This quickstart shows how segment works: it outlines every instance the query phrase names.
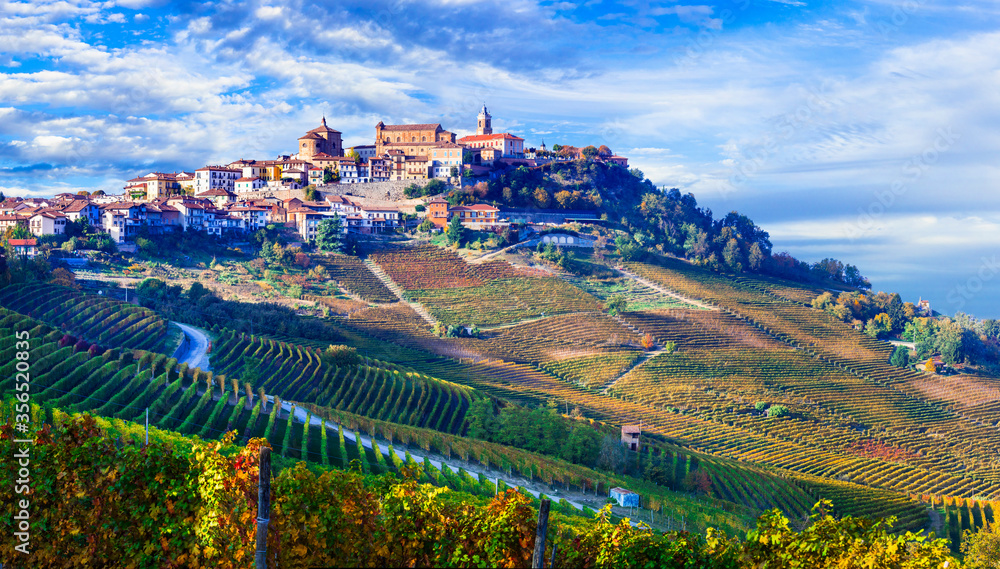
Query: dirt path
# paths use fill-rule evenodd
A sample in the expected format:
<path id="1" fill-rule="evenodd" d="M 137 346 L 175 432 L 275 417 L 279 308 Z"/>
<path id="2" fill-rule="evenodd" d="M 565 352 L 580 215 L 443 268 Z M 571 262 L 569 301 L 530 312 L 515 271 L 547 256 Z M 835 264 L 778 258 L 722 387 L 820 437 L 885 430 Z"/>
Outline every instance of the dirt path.
<path id="1" fill-rule="evenodd" d="M 209 338 L 207 334 L 204 330 L 191 326 L 177 322 L 173 322 L 184 332 L 185 338 L 174 357 L 176 357 L 179 363 L 187 363 L 189 368 L 199 368 L 204 371 L 211 371 L 208 353 Z"/>
<path id="2" fill-rule="evenodd" d="M 608 395 L 608 392 L 618 383 L 635 370 L 653 358 L 661 354 L 667 352 L 665 348 L 660 347 L 658 349 L 648 352 L 620 375 L 610 382 L 605 385 L 601 392 L 602 395 Z"/>
<path id="3" fill-rule="evenodd" d="M 616 270 L 627 277 L 632 279 L 647 287 L 666 295 L 677 299 L 683 302 L 709 310 L 719 310 L 719 308 L 691 298 L 682 295 L 643 278 L 629 271 L 623 267 L 617 266 Z"/>

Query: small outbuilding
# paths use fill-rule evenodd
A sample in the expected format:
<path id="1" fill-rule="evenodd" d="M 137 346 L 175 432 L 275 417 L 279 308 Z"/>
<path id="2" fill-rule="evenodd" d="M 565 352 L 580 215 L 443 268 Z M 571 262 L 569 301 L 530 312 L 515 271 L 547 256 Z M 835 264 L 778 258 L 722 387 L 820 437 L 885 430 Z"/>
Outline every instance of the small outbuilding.
<path id="1" fill-rule="evenodd" d="M 623 425 L 621 428 L 621 443 L 628 446 L 630 451 L 636 451 L 639 449 L 641 429 L 641 425 Z"/>
<path id="2" fill-rule="evenodd" d="M 632 491 L 623 488 L 618 487 L 610 489 L 610 497 L 623 507 L 640 507 L 640 495 Z"/>

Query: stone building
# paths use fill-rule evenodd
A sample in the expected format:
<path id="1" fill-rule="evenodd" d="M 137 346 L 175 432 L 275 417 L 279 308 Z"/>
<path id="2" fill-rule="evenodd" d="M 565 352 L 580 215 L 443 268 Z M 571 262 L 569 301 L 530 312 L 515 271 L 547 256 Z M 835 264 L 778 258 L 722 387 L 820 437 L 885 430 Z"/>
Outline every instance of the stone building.
<path id="1" fill-rule="evenodd" d="M 300 137 L 298 141 L 299 145 L 298 156 L 299 159 L 309 161 L 318 154 L 324 154 L 335 157 L 343 155 L 343 149 L 341 136 L 341 132 L 328 127 L 324 116 L 320 126 L 307 132 L 304 136 Z"/>
<path id="2" fill-rule="evenodd" d="M 431 148 L 449 142 L 453 144 L 456 140 L 456 134 L 443 129 L 439 123 L 427 124 L 387 125 L 380 121 L 376 126 L 376 143 L 375 156 L 382 156 L 386 154 L 391 150 L 400 150 L 406 156 L 429 156 Z"/>

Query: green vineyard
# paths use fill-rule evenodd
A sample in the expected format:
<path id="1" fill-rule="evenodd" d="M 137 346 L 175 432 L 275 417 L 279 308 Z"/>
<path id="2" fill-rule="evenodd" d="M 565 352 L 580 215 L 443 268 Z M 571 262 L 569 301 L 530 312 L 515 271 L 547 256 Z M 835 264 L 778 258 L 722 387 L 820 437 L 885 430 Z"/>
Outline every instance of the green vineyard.
<path id="1" fill-rule="evenodd" d="M 86 341 L 104 346 L 157 351 L 171 350 L 174 346 L 168 345 L 174 337 L 169 333 L 168 322 L 151 310 L 93 294 L 84 293 L 62 286 L 31 283 L 7 286 L 0 291 L 0 306 L 31 316 L 51 326 L 59 328 Z"/>
<path id="2" fill-rule="evenodd" d="M 348 411 L 383 420 L 461 434 L 466 428 L 465 414 L 470 404 L 481 396 L 467 387 L 412 372 L 401 371 L 397 368 L 365 365 L 336 365 L 325 360 L 320 349 L 226 331 L 220 333 L 213 349 L 212 362 L 217 373 L 246 380 L 245 371 L 252 371 L 255 376 L 252 387 L 288 400 Z"/>

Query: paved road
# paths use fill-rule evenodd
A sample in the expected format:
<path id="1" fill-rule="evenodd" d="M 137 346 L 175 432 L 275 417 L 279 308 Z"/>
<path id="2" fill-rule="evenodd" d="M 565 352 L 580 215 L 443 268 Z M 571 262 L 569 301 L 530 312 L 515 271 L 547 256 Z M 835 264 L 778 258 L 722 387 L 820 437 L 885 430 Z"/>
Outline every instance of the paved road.
<path id="1" fill-rule="evenodd" d="M 460 464 L 428 458 L 429 463 L 440 470 L 442 462 L 452 471 L 457 473 L 459 468 L 464 468 L 472 477 L 477 477 L 481 474 L 489 481 L 495 485 L 499 482 L 494 472 L 487 472 L 478 470 L 467 464 Z M 338 424 L 331 421 L 325 421 L 318 417 L 311 416 L 310 425 L 325 425 L 332 432 L 334 436 L 338 436 Z M 295 419 L 304 425 L 308 413 L 306 409 L 295 407 Z M 345 426 L 344 431 L 345 442 L 356 445 L 355 433 Z M 357 433 L 363 446 L 368 449 L 373 449 L 372 440 L 363 434 Z M 418 463 L 422 463 L 426 456 L 414 453 L 410 448 L 410 456 Z M 394 452 L 401 460 L 405 460 L 406 450 L 402 451 L 393 448 Z M 384 442 L 378 446 L 383 455 L 388 455 L 388 446 Z M 540 491 L 525 487 L 525 490 L 536 498 L 540 496 Z M 577 502 L 567 500 L 575 509 L 582 510 L 584 506 Z M 554 490 L 546 495 L 557 501 L 561 498 Z M 282 409 L 289 411 L 292 405 L 290 402 L 282 401 Z M 268 400 L 273 402 L 273 397 L 268 395 Z M 518 486 L 509 482 L 509 486 Z"/>
<path id="2" fill-rule="evenodd" d="M 172 322 L 183 330 L 186 337 L 185 344 L 187 348 L 183 353 L 177 356 L 179 363 L 187 363 L 189 368 L 199 368 L 204 371 L 211 371 L 208 352 L 209 338 L 204 330 L 191 326 L 177 322 Z"/>

